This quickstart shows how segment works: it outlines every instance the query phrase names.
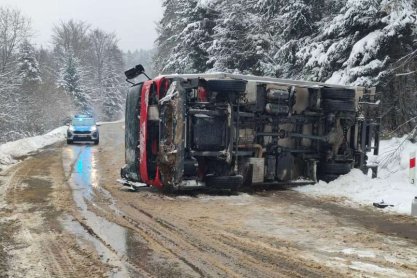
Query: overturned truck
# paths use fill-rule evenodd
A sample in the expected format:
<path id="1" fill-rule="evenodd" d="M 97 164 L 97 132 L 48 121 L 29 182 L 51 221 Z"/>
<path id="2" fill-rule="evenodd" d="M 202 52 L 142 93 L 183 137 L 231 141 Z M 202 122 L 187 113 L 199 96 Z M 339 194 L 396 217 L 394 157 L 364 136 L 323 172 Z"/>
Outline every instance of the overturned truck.
<path id="1" fill-rule="evenodd" d="M 379 135 L 378 102 L 373 88 L 342 86 L 319 83 L 223 73 L 209 74 L 167 75 L 133 85 L 128 94 L 126 104 L 125 140 L 126 164 L 121 170 L 121 175 L 127 183 L 138 182 L 168 191 L 200 187 L 204 187 L 237 190 L 242 186 L 261 184 L 286 184 L 315 183 L 318 179 L 329 181 L 349 172 L 353 168 L 358 168 L 366 172 L 371 169 L 375 177 L 376 169 L 366 165 L 368 151 L 378 155 Z M 129 81 L 144 72 L 143 67 L 139 66 L 126 72 Z"/>

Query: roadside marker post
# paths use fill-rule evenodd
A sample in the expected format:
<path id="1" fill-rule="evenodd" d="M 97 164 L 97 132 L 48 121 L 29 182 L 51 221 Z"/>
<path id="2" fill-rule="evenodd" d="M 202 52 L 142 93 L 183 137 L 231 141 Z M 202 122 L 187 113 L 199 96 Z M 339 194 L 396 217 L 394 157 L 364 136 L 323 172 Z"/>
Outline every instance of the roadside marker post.
<path id="1" fill-rule="evenodd" d="M 411 184 L 415 184 L 416 172 L 416 151 L 414 151 L 410 153 L 409 171 L 409 179 Z"/>

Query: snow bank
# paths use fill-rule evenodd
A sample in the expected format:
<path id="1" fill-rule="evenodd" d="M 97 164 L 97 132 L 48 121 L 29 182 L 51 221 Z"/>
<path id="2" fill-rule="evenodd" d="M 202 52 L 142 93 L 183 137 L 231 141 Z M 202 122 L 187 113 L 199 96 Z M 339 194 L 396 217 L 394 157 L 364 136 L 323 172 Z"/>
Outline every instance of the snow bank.
<path id="1" fill-rule="evenodd" d="M 44 135 L 21 139 L 16 141 L 10 142 L 0 145 L 0 171 L 3 166 L 8 165 L 16 163 L 18 159 L 24 156 L 34 153 L 40 149 L 46 146 L 56 143 L 65 139 L 67 127 L 63 126 L 56 129 Z"/>
<path id="2" fill-rule="evenodd" d="M 409 168 L 408 170 L 410 152 L 417 150 L 417 144 L 413 144 L 403 138 L 393 138 L 393 139 L 381 142 L 381 155 L 375 157 L 370 155 L 369 163 L 378 163 L 380 167 L 377 180 L 363 174 L 360 170 L 356 169 L 332 182 L 328 183 L 321 181 L 314 185 L 304 186 L 295 188 L 296 191 L 318 196 L 344 197 L 356 203 L 366 205 L 372 205 L 373 202 L 379 202 L 383 200 L 386 203 L 394 205 L 394 207 L 385 208 L 387 211 L 404 214 L 410 214 L 412 200 L 417 194 L 417 184 L 411 185 L 408 178 Z"/>

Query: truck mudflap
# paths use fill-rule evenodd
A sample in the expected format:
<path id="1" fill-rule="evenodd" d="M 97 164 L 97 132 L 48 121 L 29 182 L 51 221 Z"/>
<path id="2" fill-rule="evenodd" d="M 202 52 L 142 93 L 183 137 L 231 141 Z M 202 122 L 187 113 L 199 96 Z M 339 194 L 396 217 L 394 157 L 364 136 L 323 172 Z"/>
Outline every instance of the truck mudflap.
<path id="1" fill-rule="evenodd" d="M 170 86 L 165 97 L 159 101 L 160 113 L 160 147 L 158 161 L 161 180 L 164 188 L 178 189 L 182 183 L 184 167 L 184 150 L 185 128 L 185 90 L 181 85 L 181 80 L 175 80 Z"/>

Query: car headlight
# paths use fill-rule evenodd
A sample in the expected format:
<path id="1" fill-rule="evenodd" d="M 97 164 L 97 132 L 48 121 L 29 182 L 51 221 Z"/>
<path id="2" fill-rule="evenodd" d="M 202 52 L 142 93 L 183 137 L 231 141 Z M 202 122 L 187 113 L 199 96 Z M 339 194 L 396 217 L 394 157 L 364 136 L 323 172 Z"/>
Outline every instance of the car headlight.
<path id="1" fill-rule="evenodd" d="M 71 132 L 74 132 L 74 128 L 75 127 L 71 126 L 67 129 Z"/>
<path id="2" fill-rule="evenodd" d="M 93 132 L 97 131 L 97 127 L 96 126 L 92 126 L 91 128 L 91 132 Z"/>

